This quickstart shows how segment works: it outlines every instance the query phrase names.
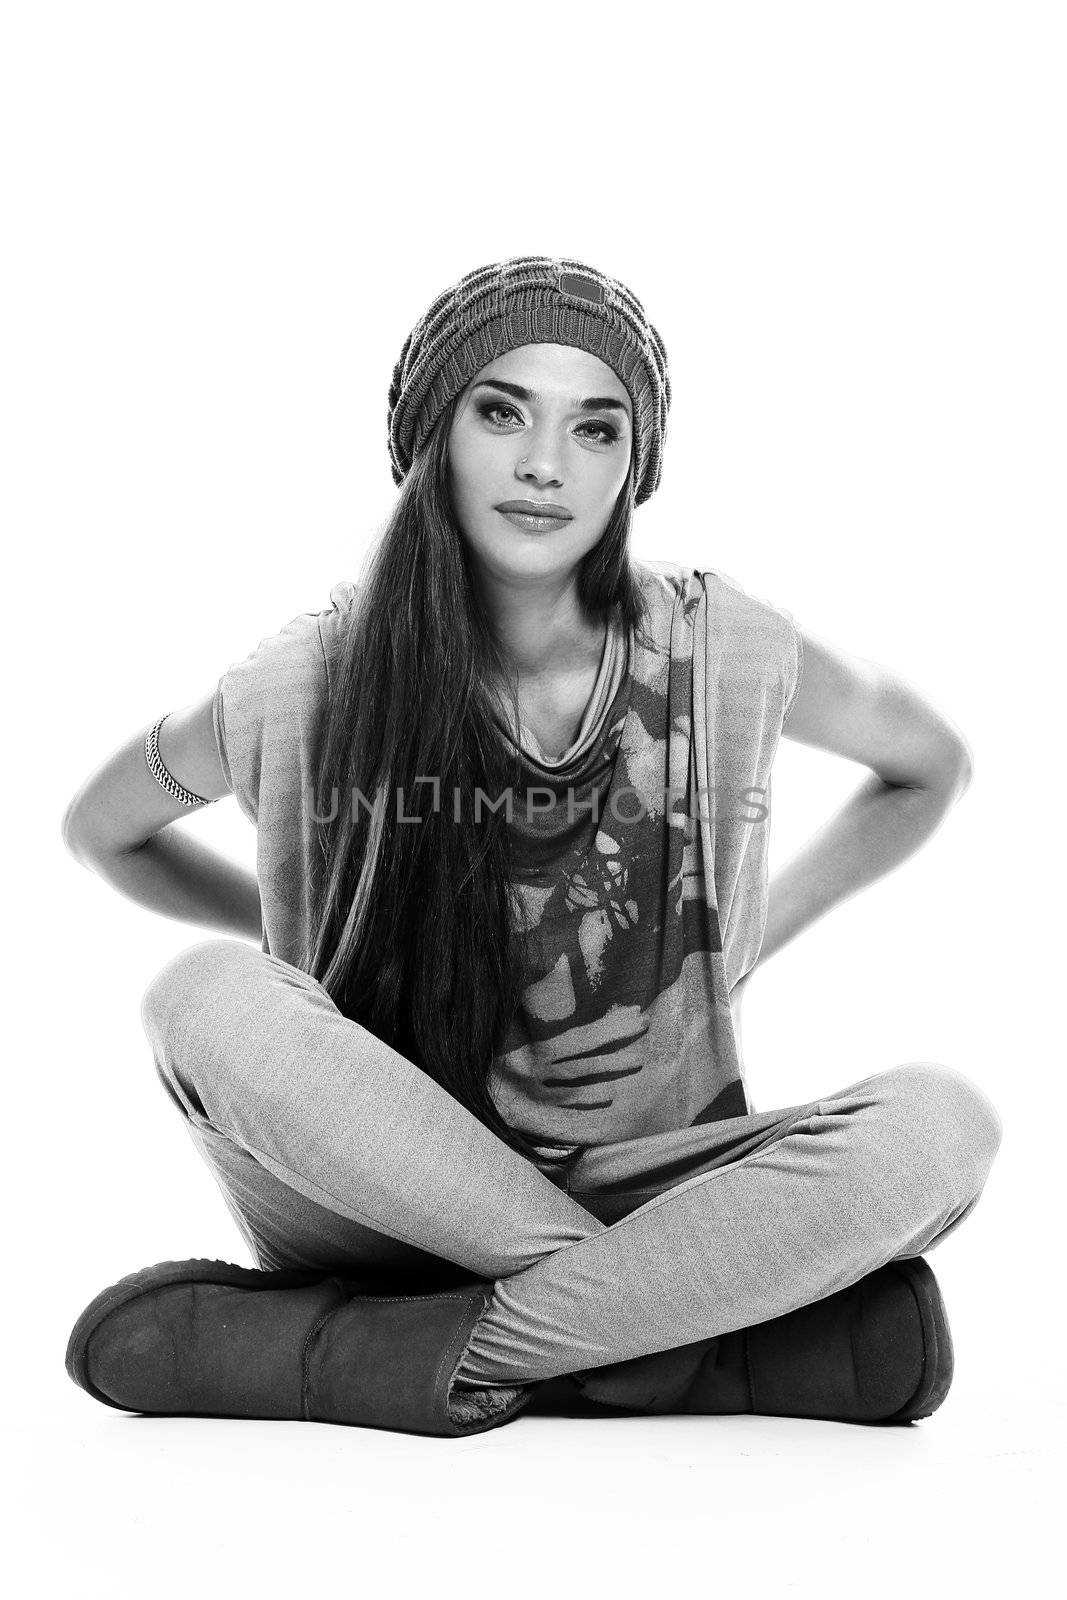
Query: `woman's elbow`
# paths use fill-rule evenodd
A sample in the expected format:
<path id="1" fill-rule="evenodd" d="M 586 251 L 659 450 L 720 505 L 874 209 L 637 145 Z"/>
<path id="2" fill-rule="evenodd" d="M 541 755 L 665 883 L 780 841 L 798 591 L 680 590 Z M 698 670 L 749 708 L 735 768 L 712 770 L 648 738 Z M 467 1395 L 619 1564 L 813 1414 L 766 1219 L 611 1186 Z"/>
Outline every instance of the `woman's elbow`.
<path id="1" fill-rule="evenodd" d="M 973 779 L 974 769 L 973 753 L 969 745 L 962 735 L 955 734 L 952 740 L 947 743 L 944 760 L 945 780 L 956 798 L 963 794 Z"/>
<path id="2" fill-rule="evenodd" d="M 968 745 L 964 742 L 962 746 L 960 770 L 958 780 L 958 793 L 962 793 L 972 782 L 974 774 L 974 762 L 973 753 Z"/>
<path id="3" fill-rule="evenodd" d="M 61 837 L 67 850 L 80 864 L 87 865 L 91 857 L 90 837 L 85 825 L 84 811 L 80 803 L 80 793 L 71 799 L 64 812 L 61 823 Z"/>
<path id="4" fill-rule="evenodd" d="M 973 756 L 969 746 L 963 739 L 955 737 L 931 753 L 922 775 L 918 780 L 918 786 L 942 791 L 951 803 L 955 803 L 967 789 L 973 779 L 974 767 Z"/>

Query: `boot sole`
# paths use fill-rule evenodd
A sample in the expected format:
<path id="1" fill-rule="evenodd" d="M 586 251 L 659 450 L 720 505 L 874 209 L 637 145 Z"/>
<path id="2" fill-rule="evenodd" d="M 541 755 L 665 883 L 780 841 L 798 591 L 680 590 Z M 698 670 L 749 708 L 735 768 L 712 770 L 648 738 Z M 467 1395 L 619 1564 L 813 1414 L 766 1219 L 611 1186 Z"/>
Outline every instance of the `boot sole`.
<path id="1" fill-rule="evenodd" d="M 93 1334 L 112 1312 L 151 1292 L 186 1282 L 208 1283 L 250 1289 L 277 1289 L 306 1287 L 317 1284 L 334 1275 L 326 1272 L 294 1269 L 269 1271 L 247 1268 L 216 1260 L 205 1260 L 159 1263 L 128 1275 L 99 1293 L 84 1310 L 75 1324 L 68 1341 L 65 1358 L 66 1371 L 72 1380 L 98 1401 L 121 1411 L 129 1410 L 110 1398 L 93 1384 L 88 1372 L 88 1347 Z"/>
<path id="2" fill-rule="evenodd" d="M 882 1421 L 889 1424 L 916 1421 L 929 1416 L 943 1403 L 951 1384 L 954 1368 L 954 1350 L 944 1302 L 936 1278 L 923 1257 L 911 1257 L 887 1263 L 909 1287 L 914 1298 L 922 1326 L 924 1353 L 922 1374 L 915 1393 L 907 1403 Z"/>

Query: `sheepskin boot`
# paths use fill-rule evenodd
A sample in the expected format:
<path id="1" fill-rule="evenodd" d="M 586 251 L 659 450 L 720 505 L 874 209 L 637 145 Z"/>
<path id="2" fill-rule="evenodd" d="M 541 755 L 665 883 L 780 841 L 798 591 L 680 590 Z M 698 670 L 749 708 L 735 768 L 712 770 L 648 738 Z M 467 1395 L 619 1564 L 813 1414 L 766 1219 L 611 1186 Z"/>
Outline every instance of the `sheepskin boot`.
<path id="1" fill-rule="evenodd" d="M 943 1403 L 953 1377 L 954 1353 L 944 1302 L 932 1270 L 922 1257 L 893 1260 L 845 1289 L 777 1318 L 695 1343 L 576 1373 L 542 1384 L 530 1400 L 532 1413 L 591 1416 L 606 1408 L 644 1414 L 753 1414 L 802 1417 L 867 1424 L 904 1423 L 928 1417 Z"/>
<path id="2" fill-rule="evenodd" d="M 162 1263 L 134 1273 L 96 1296 L 77 1320 L 67 1345 L 66 1366 L 71 1379 L 97 1400 L 123 1410 L 160 1415 L 192 1415 L 322 1421 L 452 1437 L 478 1433 L 512 1420 L 528 1403 L 534 1390 L 526 1386 L 452 1392 L 452 1381 L 475 1325 L 491 1299 L 493 1283 L 473 1281 L 443 1292 L 405 1295 L 383 1292 L 381 1286 L 311 1271 L 265 1271 L 205 1260 Z"/>

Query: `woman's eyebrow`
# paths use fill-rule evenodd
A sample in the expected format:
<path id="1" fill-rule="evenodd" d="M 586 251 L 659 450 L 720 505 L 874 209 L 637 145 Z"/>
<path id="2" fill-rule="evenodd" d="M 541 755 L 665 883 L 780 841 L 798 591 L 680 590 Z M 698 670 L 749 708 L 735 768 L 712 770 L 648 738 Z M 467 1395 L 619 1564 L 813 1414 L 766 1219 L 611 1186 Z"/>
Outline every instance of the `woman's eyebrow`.
<path id="1" fill-rule="evenodd" d="M 525 402 L 538 402 L 543 398 L 540 394 L 518 385 L 501 380 L 482 380 L 473 386 L 474 390 L 485 387 L 495 388 Z M 583 399 L 576 399 L 574 403 L 579 410 L 590 410 L 616 409 L 626 415 L 626 405 L 615 397 L 594 397 Z"/>

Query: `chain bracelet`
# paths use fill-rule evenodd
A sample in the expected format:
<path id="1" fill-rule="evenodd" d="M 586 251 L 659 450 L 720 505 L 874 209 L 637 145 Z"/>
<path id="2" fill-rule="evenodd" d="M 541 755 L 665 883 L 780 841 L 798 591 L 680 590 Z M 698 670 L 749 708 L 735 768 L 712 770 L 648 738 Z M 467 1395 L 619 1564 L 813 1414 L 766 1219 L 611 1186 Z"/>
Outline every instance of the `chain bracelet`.
<path id="1" fill-rule="evenodd" d="M 164 791 L 181 804 L 188 807 L 197 807 L 213 803 L 206 798 L 199 796 L 179 784 L 166 767 L 161 758 L 158 747 L 158 736 L 159 730 L 169 713 L 165 713 L 155 724 L 145 739 L 145 756 L 149 772 Z"/>

